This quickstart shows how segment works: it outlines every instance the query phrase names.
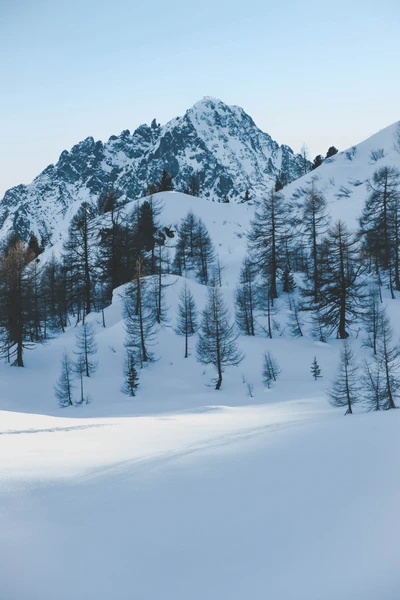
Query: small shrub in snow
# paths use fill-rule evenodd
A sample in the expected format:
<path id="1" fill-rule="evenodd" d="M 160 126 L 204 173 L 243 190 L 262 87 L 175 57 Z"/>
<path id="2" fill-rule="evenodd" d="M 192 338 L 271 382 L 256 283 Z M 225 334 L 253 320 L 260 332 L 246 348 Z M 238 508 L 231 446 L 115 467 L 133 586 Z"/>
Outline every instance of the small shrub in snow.
<path id="1" fill-rule="evenodd" d="M 384 157 L 384 149 L 382 148 L 379 149 L 371 151 L 370 156 L 370 160 L 374 162 L 376 162 Z"/>
<path id="2" fill-rule="evenodd" d="M 281 371 L 276 360 L 272 355 L 270 351 L 269 351 L 264 354 L 263 377 L 263 381 L 267 388 L 271 388 L 277 380 L 278 377 Z"/>

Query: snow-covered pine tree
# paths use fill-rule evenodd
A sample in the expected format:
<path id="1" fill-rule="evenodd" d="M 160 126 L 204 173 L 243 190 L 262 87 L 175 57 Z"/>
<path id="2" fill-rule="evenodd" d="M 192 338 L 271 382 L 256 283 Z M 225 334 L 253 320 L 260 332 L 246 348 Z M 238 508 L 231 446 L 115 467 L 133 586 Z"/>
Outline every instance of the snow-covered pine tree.
<path id="1" fill-rule="evenodd" d="M 276 381 L 281 371 L 277 362 L 270 351 L 264 352 L 263 373 L 263 381 L 267 388 L 271 388 Z"/>
<path id="2" fill-rule="evenodd" d="M 77 351 L 73 351 L 78 357 L 82 357 L 85 367 L 84 371 L 86 376 L 89 377 L 97 370 L 97 362 L 92 358 L 97 352 L 98 347 L 94 335 L 94 330 L 92 324 L 85 321 L 82 325 L 77 327 L 76 340 Z"/>
<path id="3" fill-rule="evenodd" d="M 321 369 L 317 361 L 317 359 L 318 358 L 314 357 L 311 367 L 311 370 L 312 376 L 316 382 L 319 378 L 322 378 Z"/>
<path id="4" fill-rule="evenodd" d="M 195 300 L 188 286 L 186 280 L 179 294 L 178 317 L 175 329 L 177 334 L 185 337 L 185 358 L 187 358 L 189 354 L 188 349 L 188 339 L 198 331 L 198 315 Z"/>
<path id="5" fill-rule="evenodd" d="M 212 364 L 217 371 L 216 385 L 215 389 L 219 390 L 222 383 L 222 378 L 225 367 L 230 366 L 237 366 L 242 361 L 243 357 L 236 342 L 237 336 L 234 324 L 230 322 L 229 312 L 224 301 L 219 287 L 215 284 L 209 288 L 207 303 L 202 315 L 202 319 L 197 346 L 197 357 L 200 362 L 205 365 Z"/>
<path id="6" fill-rule="evenodd" d="M 59 379 L 55 385 L 54 389 L 57 400 L 58 399 L 60 406 L 64 407 L 68 406 L 73 405 L 73 363 L 68 353 L 64 351 L 61 361 L 61 374 Z"/>
<path id="7" fill-rule="evenodd" d="M 124 383 L 122 391 L 133 398 L 136 394 L 136 389 L 139 385 L 138 381 L 139 379 L 138 373 L 135 364 L 135 357 L 133 352 L 128 349 L 125 359 L 124 368 Z"/>
<path id="8" fill-rule="evenodd" d="M 340 355 L 340 362 L 337 375 L 333 382 L 328 394 L 331 404 L 336 407 L 346 407 L 345 415 L 353 413 L 352 406 L 361 401 L 360 372 L 356 359 L 349 342 L 346 338 L 342 343 Z"/>

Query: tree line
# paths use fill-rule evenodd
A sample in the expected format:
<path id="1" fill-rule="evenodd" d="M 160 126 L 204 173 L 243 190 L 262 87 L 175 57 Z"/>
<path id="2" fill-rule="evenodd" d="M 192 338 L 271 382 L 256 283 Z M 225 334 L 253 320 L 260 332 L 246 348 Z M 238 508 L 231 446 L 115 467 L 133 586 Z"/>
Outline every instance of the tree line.
<path id="1" fill-rule="evenodd" d="M 107 192 L 100 199 L 97 207 L 84 202 L 72 220 L 60 258 L 51 257 L 41 265 L 39 245 L 33 235 L 28 246 L 12 235 L 2 247 L 0 259 L 0 334 L 2 356 L 12 364 L 23 366 L 24 351 L 62 331 L 69 325 L 84 325 L 86 316 L 93 311 L 100 312 L 105 326 L 104 308 L 110 303 L 113 290 L 128 282 L 124 297 L 124 316 L 126 328 L 125 390 L 134 396 L 140 369 L 151 360 L 158 326 L 169 323 L 168 308 L 165 303 L 165 274 L 189 275 L 209 288 L 206 308 L 199 317 L 194 298 L 187 285 L 182 288 L 175 331 L 185 339 L 185 357 L 189 356 L 189 338 L 198 332 L 196 351 L 199 362 L 214 365 L 216 372 L 215 388 L 220 389 L 225 366 L 241 363 L 242 355 L 237 344 L 238 333 L 249 335 L 265 334 L 270 338 L 282 334 L 282 325 L 274 318 L 283 303 L 277 299 L 284 295 L 289 308 L 288 328 L 291 335 L 301 338 L 309 329 L 314 338 L 325 342 L 331 335 L 345 341 L 356 327 L 364 327 L 374 358 L 366 367 L 367 395 L 379 386 L 379 408 L 392 408 L 397 391 L 397 346 L 393 344 L 389 320 L 384 310 L 381 290 L 386 285 L 393 299 L 400 288 L 400 173 L 394 167 L 380 167 L 368 183 L 368 193 L 357 231 L 352 233 L 341 220 L 331 224 L 325 199 L 314 179 L 300 198 L 287 199 L 276 185 L 259 203 L 248 234 L 248 252 L 242 266 L 235 296 L 235 323 L 231 320 L 221 289 L 223 267 L 204 223 L 189 210 L 174 231 L 160 222 L 162 206 L 151 195 L 128 213 L 113 192 Z M 271 368 L 273 356 L 265 370 L 275 374 L 267 380 L 275 382 L 278 372 Z M 174 253 L 165 248 L 173 239 Z M 346 358 L 342 360 L 342 372 L 346 374 Z"/>
<path id="2" fill-rule="evenodd" d="M 333 336 L 344 341 L 361 327 L 366 333 L 365 344 L 371 347 L 374 359 L 365 363 L 362 392 L 358 380 L 351 393 L 350 380 L 360 378 L 360 365 L 355 368 L 350 343 L 345 344 L 341 357 L 341 373 L 348 388 L 344 389 L 339 376 L 330 393 L 333 403 L 345 402 L 350 414 L 353 399 L 367 397 L 379 409 L 393 408 L 395 395 L 400 385 L 398 373 L 400 350 L 392 341 L 393 335 L 388 317 L 383 306 L 382 290 L 385 286 L 393 299 L 400 288 L 400 173 L 395 167 L 385 166 L 375 171 L 367 186 L 368 193 L 357 231 L 351 232 L 342 220 L 332 223 L 328 214 L 326 200 L 313 179 L 308 189 L 302 189 L 301 200 L 297 196 L 287 199 L 276 186 L 261 202 L 252 221 L 248 237 L 249 251 L 243 263 L 236 292 L 236 323 L 242 334 L 249 335 L 265 332 L 270 338 L 281 333 L 281 326 L 273 319 L 282 303 L 277 303 L 278 296 L 285 295 L 289 309 L 288 331 L 295 337 L 302 337 L 307 324 L 314 339 L 324 342 Z"/>

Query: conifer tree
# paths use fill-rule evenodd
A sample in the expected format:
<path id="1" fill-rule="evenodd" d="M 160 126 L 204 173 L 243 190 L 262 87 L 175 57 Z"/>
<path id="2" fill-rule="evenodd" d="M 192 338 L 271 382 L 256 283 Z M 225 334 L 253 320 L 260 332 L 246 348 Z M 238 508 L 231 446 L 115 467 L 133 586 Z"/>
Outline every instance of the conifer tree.
<path id="1" fill-rule="evenodd" d="M 368 183 L 369 194 L 360 221 L 361 232 L 364 236 L 366 252 L 370 254 L 375 264 L 375 271 L 378 275 L 380 267 L 389 274 L 390 279 L 389 283 L 393 298 L 393 287 L 400 290 L 400 259 L 399 255 L 400 223 L 399 213 L 400 209 L 400 171 L 394 167 L 385 166 L 374 172 L 372 179 Z"/>
<path id="2" fill-rule="evenodd" d="M 309 171 L 309 150 L 306 144 L 304 142 L 303 144 L 300 151 L 300 152 L 302 159 L 302 165 L 303 175 L 306 175 Z"/>
<path id="3" fill-rule="evenodd" d="M 331 404 L 336 407 L 346 407 L 345 415 L 353 413 L 353 405 L 361 401 L 359 380 L 360 372 L 354 354 L 348 341 L 345 339 L 342 343 L 339 368 L 337 375 L 332 384 L 331 388 L 328 392 L 329 399 Z"/>
<path id="4" fill-rule="evenodd" d="M 126 264 L 125 253 L 128 249 L 127 238 L 129 234 L 124 221 L 126 217 L 122 211 L 122 207 L 113 193 L 105 196 L 100 204 L 102 210 L 104 215 L 103 220 L 103 225 L 100 230 L 100 237 L 98 247 L 99 266 L 101 271 L 100 280 L 102 291 L 100 298 L 102 302 L 101 306 L 104 307 L 104 302 L 111 302 L 112 291 L 127 281 L 126 276 Z M 128 251 L 132 251 L 131 247 Z"/>
<path id="5" fill-rule="evenodd" d="M 207 229 L 203 221 L 199 218 L 196 233 L 196 251 L 195 255 L 198 260 L 198 267 L 197 274 L 199 279 L 202 284 L 208 285 L 213 266 L 214 266 L 215 256 L 214 247 Z"/>
<path id="6" fill-rule="evenodd" d="M 31 257 L 36 258 L 43 252 L 43 248 L 40 245 L 38 240 L 35 234 L 32 233 L 29 240 L 28 247 L 28 252 L 33 256 Z"/>
<path id="7" fill-rule="evenodd" d="M 386 410 L 396 408 L 395 400 L 399 393 L 400 389 L 400 343 L 393 343 L 393 331 L 391 327 L 389 318 L 384 312 L 380 318 L 378 337 L 376 360 L 382 373 L 381 378 L 381 409 Z"/>
<path id="8" fill-rule="evenodd" d="M 86 321 L 80 326 L 78 326 L 76 337 L 76 342 L 77 350 L 75 353 L 78 357 L 82 357 L 86 377 L 90 377 L 97 370 L 97 362 L 92 358 L 97 352 L 98 347 L 94 337 L 94 330 L 92 324 Z"/>
<path id="9" fill-rule="evenodd" d="M 289 326 L 290 332 L 293 337 L 303 337 L 303 325 L 302 321 L 299 307 L 298 302 L 294 299 L 291 303 L 292 308 L 289 314 Z"/>
<path id="10" fill-rule="evenodd" d="M 208 285 L 215 265 L 215 256 L 214 247 L 207 229 L 203 221 L 197 218 L 192 211 L 189 211 L 177 229 L 178 236 L 176 246 L 175 256 L 173 266 L 173 271 L 177 274 L 182 276 L 186 271 L 190 270 L 194 271 L 200 282 Z"/>
<path id="11" fill-rule="evenodd" d="M 369 411 L 377 411 L 381 410 L 384 398 L 382 380 L 382 370 L 381 366 L 377 360 L 372 361 L 364 360 L 363 385 L 363 402 Z"/>
<path id="12" fill-rule="evenodd" d="M 179 294 L 178 314 L 178 318 L 175 330 L 177 334 L 185 337 L 185 353 L 184 358 L 188 357 L 188 339 L 198 331 L 198 324 L 197 319 L 198 315 L 195 300 L 188 286 L 186 280 Z"/>
<path id="13" fill-rule="evenodd" d="M 65 350 L 61 360 L 61 374 L 59 379 L 54 388 L 55 394 L 59 402 L 60 406 L 64 407 L 68 406 L 73 405 L 73 364 L 69 355 Z"/>
<path id="14" fill-rule="evenodd" d="M 182 220 L 180 224 L 177 228 L 177 239 L 175 253 L 175 258 L 173 264 L 173 269 L 176 274 L 182 276 L 185 271 L 194 268 L 195 244 L 197 224 L 197 220 L 193 212 L 190 210 Z"/>
<path id="15" fill-rule="evenodd" d="M 139 207 L 137 224 L 138 246 L 141 251 L 149 252 L 154 249 L 155 241 L 154 237 L 157 231 L 157 227 L 154 216 L 152 204 L 152 197 L 148 200 L 145 200 Z"/>
<path id="16" fill-rule="evenodd" d="M 314 305 L 318 302 L 322 276 L 321 237 L 326 233 L 329 223 L 329 218 L 327 212 L 327 205 L 326 200 L 321 192 L 317 189 L 314 181 L 313 181 L 305 196 L 301 217 L 301 226 L 306 243 L 309 249 L 310 261 L 310 266 L 308 270 L 307 284 L 302 290 L 303 297 L 308 300 Z"/>
<path id="17" fill-rule="evenodd" d="M 67 325 L 68 314 L 68 306 L 67 293 L 65 287 L 65 279 L 63 270 L 61 266 L 57 261 L 54 255 L 46 262 L 42 271 L 41 284 L 43 298 L 43 302 L 45 306 L 45 311 L 46 327 L 52 331 L 60 330 L 64 332 Z"/>
<path id="18" fill-rule="evenodd" d="M 189 186 L 187 190 L 188 194 L 194 196 L 198 197 L 200 194 L 200 182 L 198 177 L 194 174 L 192 174 L 190 178 Z"/>
<path id="19" fill-rule="evenodd" d="M 327 335 L 326 334 L 326 329 L 324 319 L 321 312 L 318 307 L 312 311 L 311 316 L 311 336 L 316 340 L 325 343 Z"/>
<path id="20" fill-rule="evenodd" d="M 289 262 L 287 262 L 283 270 L 282 279 L 282 289 L 284 293 L 288 293 L 288 294 L 292 293 L 295 289 L 296 287 L 296 283 L 292 272 L 291 271 Z"/>
<path id="21" fill-rule="evenodd" d="M 352 323 L 362 315 L 363 283 L 360 278 L 363 268 L 360 258 L 357 239 L 349 231 L 342 221 L 338 221 L 328 232 L 327 241 L 327 265 L 324 271 L 323 285 L 321 286 L 318 307 L 324 326 L 331 332 L 336 331 L 339 338 L 344 339 L 348 337 L 348 330 Z"/>
<path id="22" fill-rule="evenodd" d="M 374 355 L 377 355 L 377 345 L 380 322 L 384 312 L 382 305 L 379 288 L 376 283 L 372 283 L 367 294 L 366 299 L 365 308 L 362 317 L 365 330 L 367 334 L 367 337 L 364 343 L 366 346 L 372 348 Z"/>
<path id="23" fill-rule="evenodd" d="M 249 248 L 253 261 L 257 266 L 263 276 L 265 284 L 269 289 L 269 297 L 273 306 L 274 299 L 278 297 L 278 289 L 277 284 L 278 274 L 278 270 L 284 268 L 286 261 L 286 253 L 287 239 L 290 234 L 290 208 L 281 194 L 272 189 L 262 201 L 261 205 L 255 214 L 248 237 L 249 243 Z"/>
<path id="24" fill-rule="evenodd" d="M 46 304 L 44 303 L 43 290 L 41 283 L 41 269 L 38 258 L 34 258 L 25 269 L 25 275 L 27 287 L 27 296 L 26 300 L 30 331 L 30 342 L 37 343 L 46 339 L 46 327 L 45 322 Z M 28 249 L 28 253 L 33 252 Z M 34 256 L 34 253 L 29 256 Z"/>
<path id="25" fill-rule="evenodd" d="M 333 156 L 339 152 L 335 146 L 330 146 L 326 154 L 326 158 L 329 158 Z"/>
<path id="26" fill-rule="evenodd" d="M 2 353 L 9 361 L 14 357 L 13 366 L 24 367 L 23 354 L 24 349 L 33 348 L 31 332 L 32 314 L 30 281 L 27 266 L 33 255 L 26 250 L 23 241 L 12 235 L 7 242 L 0 258 L 0 326 L 3 333 L 2 340 Z"/>
<path id="27" fill-rule="evenodd" d="M 276 360 L 273 356 L 270 351 L 264 353 L 263 374 L 263 381 L 267 388 L 271 388 L 277 380 L 278 377 L 281 371 L 278 364 Z"/>
<path id="28" fill-rule="evenodd" d="M 324 160 L 322 156 L 321 155 L 317 155 L 314 159 L 311 166 L 311 170 L 314 170 L 323 164 Z"/>
<path id="29" fill-rule="evenodd" d="M 148 348 L 153 344 L 156 333 L 156 322 L 148 280 L 144 279 L 144 270 L 143 261 L 140 257 L 137 261 L 134 279 L 128 288 L 124 297 L 124 318 L 126 333 L 126 340 L 125 344 L 127 348 L 134 356 L 136 363 L 142 365 L 154 359 Z"/>
<path id="30" fill-rule="evenodd" d="M 247 256 L 243 262 L 240 273 L 239 283 L 236 289 L 235 299 L 236 317 L 236 323 L 240 331 L 245 334 L 255 336 L 255 318 L 254 313 L 257 307 L 257 301 L 258 299 L 255 280 L 257 275 L 255 267 Z"/>
<path id="31" fill-rule="evenodd" d="M 214 366 L 217 372 L 216 385 L 215 389 L 218 390 L 221 388 L 223 373 L 226 366 L 237 366 L 242 361 L 243 357 L 236 342 L 238 336 L 235 331 L 235 327 L 230 321 L 228 310 L 224 301 L 219 287 L 214 284 L 209 290 L 207 303 L 203 313 L 199 336 L 197 344 L 197 355 L 199 362 L 206 365 L 211 364 Z"/>
<path id="32" fill-rule="evenodd" d="M 221 288 L 222 285 L 222 274 L 226 269 L 226 267 L 222 262 L 218 253 L 217 254 L 213 271 L 213 277 Z"/>
<path id="33" fill-rule="evenodd" d="M 242 199 L 242 203 L 245 203 L 250 201 L 251 200 L 251 196 L 248 188 L 247 188 L 244 195 Z"/>
<path id="34" fill-rule="evenodd" d="M 81 404 L 85 401 L 84 394 L 84 378 L 86 371 L 86 363 L 84 354 L 78 354 L 77 358 L 73 366 L 73 371 L 78 375 L 80 384 L 80 398 L 79 403 Z"/>
<path id="35" fill-rule="evenodd" d="M 95 238 L 97 234 L 94 224 L 95 210 L 88 202 L 83 202 L 79 209 L 71 221 L 68 233 L 68 238 L 64 244 L 64 259 L 70 282 L 69 294 L 77 312 L 78 320 L 91 312 L 94 304 L 96 276 Z"/>
<path id="36" fill-rule="evenodd" d="M 139 379 L 138 373 L 136 369 L 135 362 L 135 358 L 134 353 L 128 350 L 126 354 L 124 368 L 124 379 L 123 392 L 132 397 L 136 396 L 136 390 L 139 385 L 138 381 Z"/>
<path id="37" fill-rule="evenodd" d="M 321 370 L 321 369 L 317 361 L 316 357 L 314 357 L 311 367 L 311 372 L 313 377 L 315 381 L 322 377 Z"/>
<path id="38" fill-rule="evenodd" d="M 274 305 L 273 300 L 271 293 L 271 288 L 268 284 L 265 288 L 264 286 L 258 288 L 257 295 L 257 299 L 259 306 L 263 308 L 263 313 L 266 319 L 266 325 L 263 329 L 271 340 L 273 336 L 273 317 L 278 313 L 278 309 L 276 305 Z"/>
<path id="39" fill-rule="evenodd" d="M 174 187 L 173 183 L 172 178 L 166 169 L 164 169 L 162 173 L 159 192 L 160 191 L 162 192 L 173 191 Z"/>

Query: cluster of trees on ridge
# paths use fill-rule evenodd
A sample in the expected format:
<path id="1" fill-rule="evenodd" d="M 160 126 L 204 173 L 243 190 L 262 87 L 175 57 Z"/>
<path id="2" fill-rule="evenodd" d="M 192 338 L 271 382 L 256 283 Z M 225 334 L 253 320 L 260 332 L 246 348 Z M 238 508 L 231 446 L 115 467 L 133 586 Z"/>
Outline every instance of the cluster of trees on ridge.
<path id="1" fill-rule="evenodd" d="M 221 290 L 223 269 L 205 224 L 190 211 L 181 221 L 175 232 L 161 223 L 161 207 L 152 196 L 139 203 L 129 215 L 112 191 L 100 198 L 98 208 L 84 202 L 72 220 L 60 260 L 51 257 L 41 266 L 39 245 L 33 235 L 27 247 L 13 235 L 5 244 L 0 257 L 0 335 L 2 356 L 12 364 L 23 366 L 23 349 L 30 348 L 75 323 L 84 328 L 86 315 L 93 311 L 101 312 L 111 302 L 112 289 L 129 282 L 124 299 L 124 316 L 127 334 L 124 390 L 132 396 L 136 393 L 140 368 L 154 358 L 151 349 L 159 326 L 169 322 L 164 297 L 166 274 L 186 275 L 190 273 L 201 283 L 210 287 L 207 305 L 200 318 L 190 289 L 186 284 L 180 296 L 175 330 L 185 338 L 185 356 L 188 357 L 188 338 L 198 332 L 197 359 L 204 364 L 212 364 L 216 370 L 216 390 L 221 387 L 224 367 L 239 364 L 242 358 L 237 342 L 238 333 L 249 335 L 265 334 L 270 338 L 281 333 L 274 318 L 281 305 L 280 296 L 286 297 L 290 310 L 288 327 L 292 336 L 302 337 L 308 327 L 316 340 L 325 341 L 332 335 L 346 341 L 356 325 L 361 323 L 367 334 L 366 342 L 371 348 L 371 359 L 364 364 L 364 390 L 361 395 L 358 386 L 360 366 L 355 366 L 349 343 L 344 343 L 339 374 L 330 393 L 332 402 L 345 406 L 347 411 L 362 396 L 376 409 L 393 408 L 400 383 L 398 376 L 400 350 L 394 342 L 389 320 L 383 308 L 381 289 L 386 285 L 393 299 L 400 286 L 400 171 L 388 165 L 377 170 L 368 184 L 368 193 L 358 232 L 352 233 L 342 221 L 331 224 L 327 211 L 326 200 L 314 181 L 306 188 L 302 201 L 285 199 L 278 183 L 259 204 L 249 231 L 249 250 L 242 266 L 236 292 L 235 324 L 230 318 Z M 267 355 L 264 366 L 264 380 L 268 386 L 277 379 L 279 368 L 272 355 Z M 80 365 L 69 360 L 69 369 L 81 378 L 87 375 Z M 165 246 L 173 239 L 174 255 Z M 313 373 L 320 374 L 318 362 Z M 63 362 L 64 375 L 69 370 Z"/>

